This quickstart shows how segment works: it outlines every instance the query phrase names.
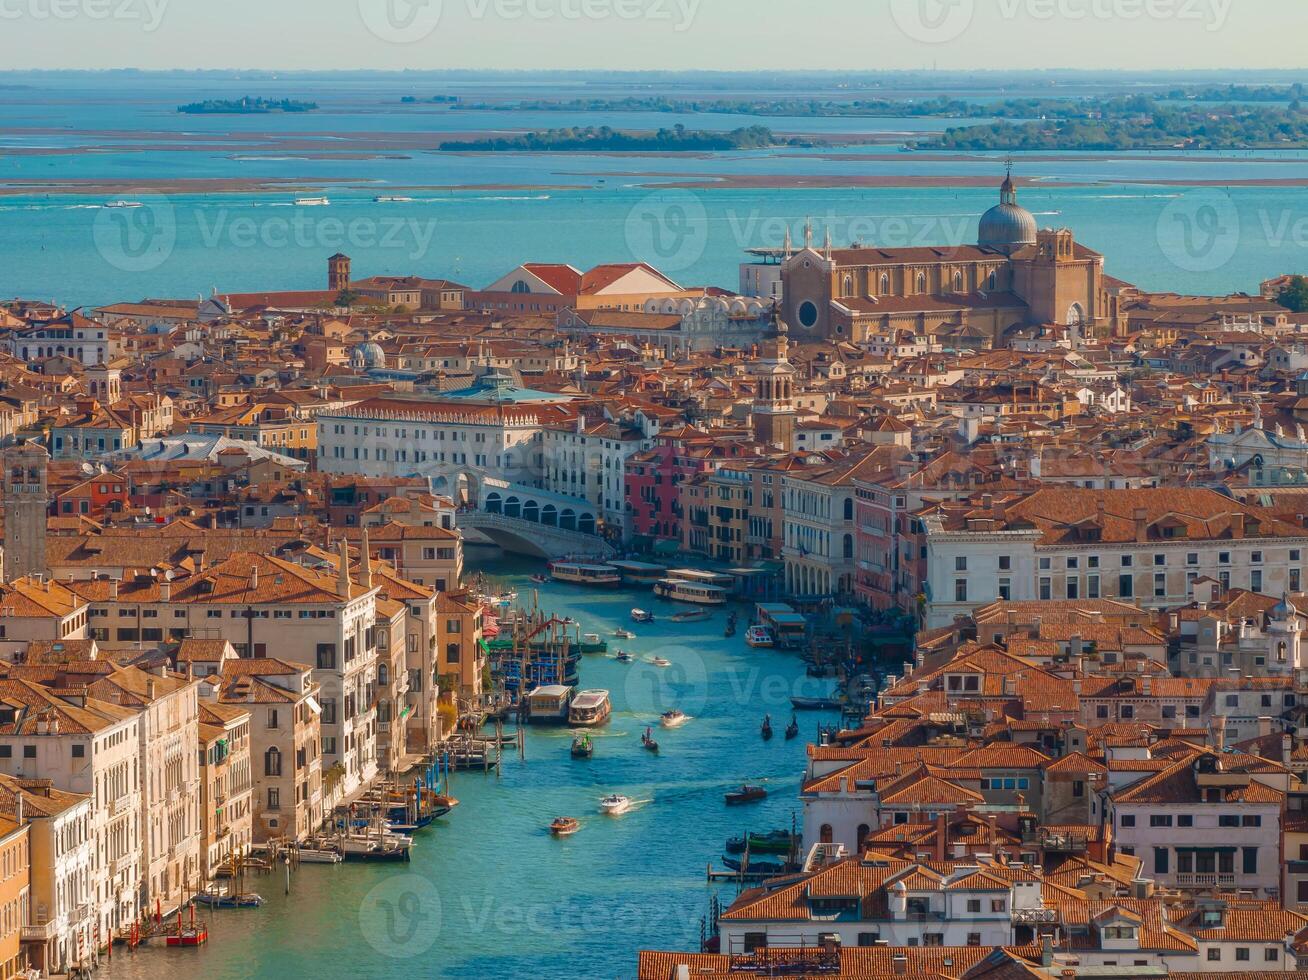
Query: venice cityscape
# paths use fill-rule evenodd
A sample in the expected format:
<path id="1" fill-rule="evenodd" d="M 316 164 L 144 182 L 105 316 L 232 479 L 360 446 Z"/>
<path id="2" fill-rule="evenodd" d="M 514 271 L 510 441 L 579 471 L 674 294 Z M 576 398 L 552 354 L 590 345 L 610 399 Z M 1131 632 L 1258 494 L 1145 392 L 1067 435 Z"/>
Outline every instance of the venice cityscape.
<path id="1" fill-rule="evenodd" d="M 355 978 L 1024 980 L 1308 976 L 1308 58 L 1308 6 L 1289 0 L 588 0 L 229 0 L 219 8 L 174 0 L 0 0 L 0 518 L 0 978 Z"/>

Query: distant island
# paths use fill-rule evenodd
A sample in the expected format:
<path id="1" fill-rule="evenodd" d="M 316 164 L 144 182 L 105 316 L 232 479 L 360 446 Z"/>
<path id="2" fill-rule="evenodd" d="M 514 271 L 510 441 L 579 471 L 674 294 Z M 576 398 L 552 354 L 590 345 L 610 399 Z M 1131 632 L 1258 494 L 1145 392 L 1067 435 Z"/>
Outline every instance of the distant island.
<path id="1" fill-rule="evenodd" d="M 177 108 L 178 112 L 188 114 L 256 114 L 309 112 L 319 109 L 318 103 L 287 100 L 271 100 L 254 97 L 245 97 L 237 100 L 211 100 L 183 105 Z"/>
<path id="2" fill-rule="evenodd" d="M 492 152 L 593 151 L 623 152 L 656 151 L 662 152 L 717 151 L 757 149 L 778 146 L 809 146 L 808 142 L 797 140 L 781 140 L 767 127 L 748 127 L 725 132 L 690 130 L 680 125 L 670 129 L 661 129 L 656 132 L 619 131 L 606 126 L 554 129 L 500 138 L 442 142 L 439 148 L 446 151 Z"/>
<path id="3" fill-rule="evenodd" d="M 953 128 L 938 136 L 915 143 L 918 149 L 977 150 L 1094 150 L 1195 149 L 1211 150 L 1308 147 L 1308 113 L 1297 98 L 1284 107 L 1265 104 L 1267 100 L 1251 100 L 1260 104 L 1233 102 L 1216 105 L 1199 102 L 1180 103 L 1137 96 L 1094 103 L 1077 103 L 1078 110 L 1027 122 L 1001 122 Z M 1223 96 L 1229 97 L 1229 90 L 1221 90 Z"/>

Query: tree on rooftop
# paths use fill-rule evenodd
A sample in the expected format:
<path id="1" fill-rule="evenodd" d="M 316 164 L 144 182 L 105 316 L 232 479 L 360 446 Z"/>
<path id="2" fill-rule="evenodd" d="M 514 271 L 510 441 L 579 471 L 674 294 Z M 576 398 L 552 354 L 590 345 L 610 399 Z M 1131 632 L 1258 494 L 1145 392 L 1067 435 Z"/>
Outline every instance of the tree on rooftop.
<path id="1" fill-rule="evenodd" d="M 1289 282 L 1280 292 L 1277 297 L 1278 303 L 1296 313 L 1308 312 L 1308 279 L 1301 275 L 1296 275 L 1291 278 Z"/>

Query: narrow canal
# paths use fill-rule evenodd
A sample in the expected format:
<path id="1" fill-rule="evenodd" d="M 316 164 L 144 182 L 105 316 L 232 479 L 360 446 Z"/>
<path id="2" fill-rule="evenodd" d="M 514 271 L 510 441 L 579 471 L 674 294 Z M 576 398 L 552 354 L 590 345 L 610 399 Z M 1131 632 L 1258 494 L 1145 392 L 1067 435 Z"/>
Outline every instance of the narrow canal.
<path id="1" fill-rule="evenodd" d="M 450 791 L 462 802 L 450 815 L 418 835 L 409 865 L 304 866 L 293 878 L 289 897 L 277 875 L 253 881 L 268 903 L 261 909 L 203 913 L 212 921 L 210 945 L 194 953 L 153 948 L 116 956 L 104 975 L 114 980 L 174 976 L 180 971 L 207 978 L 283 977 L 606 978 L 633 976 L 639 948 L 696 949 L 712 895 L 729 902 L 737 887 L 706 883 L 706 864 L 721 866 L 724 840 L 750 830 L 788 828 L 800 818 L 797 793 L 805 762 L 805 746 L 834 715 L 800 714 L 800 738 L 787 742 L 781 734 L 791 716 L 789 697 L 826 694 L 834 681 L 809 679 L 797 654 L 749 649 L 742 636 L 752 610 L 741 604 L 738 636 L 725 639 L 726 611 L 701 624 L 676 625 L 666 617 L 681 608 L 657 600 L 647 591 L 598 592 L 551 583 L 534 587 L 528 577 L 540 563 L 470 551 L 469 575 L 481 571 L 527 598 L 536 588 L 542 609 L 579 620 L 584 631 L 605 635 L 611 652 L 582 658 L 579 687 L 610 690 L 614 717 L 596 736 L 593 759 L 572 761 L 569 730 L 530 729 L 523 760 L 507 750 L 501 774 L 455 773 Z M 723 794 L 744 781 L 766 785 L 767 801 L 728 808 Z M 597 801 L 612 792 L 640 802 L 620 817 L 601 816 Z M 560 815 L 578 817 L 583 829 L 571 838 L 553 839 L 546 827 Z M 658 715 L 674 707 L 692 717 L 679 729 L 660 729 Z M 652 609 L 661 617 L 655 624 L 633 625 L 629 613 L 634 606 Z M 640 734 L 651 725 L 662 751 L 656 756 L 642 750 Z M 765 714 L 771 714 L 777 736 L 765 743 L 758 733 Z M 612 659 L 617 647 L 637 655 L 630 665 Z M 634 640 L 615 640 L 611 633 L 622 626 L 638 634 Z M 655 655 L 672 662 L 664 669 L 646 662 Z"/>

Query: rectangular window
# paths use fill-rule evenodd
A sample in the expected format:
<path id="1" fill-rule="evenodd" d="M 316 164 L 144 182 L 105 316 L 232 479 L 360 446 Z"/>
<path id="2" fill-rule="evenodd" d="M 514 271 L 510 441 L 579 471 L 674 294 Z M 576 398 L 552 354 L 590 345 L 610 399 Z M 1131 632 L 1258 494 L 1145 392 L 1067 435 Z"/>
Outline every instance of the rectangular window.
<path id="1" fill-rule="evenodd" d="M 1119 586 L 1118 593 L 1120 598 L 1132 598 L 1134 593 L 1134 584 L 1132 575 L 1123 575 L 1119 576 Z"/>
<path id="2" fill-rule="evenodd" d="M 955 583 L 955 601 L 960 602 L 967 602 L 968 583 L 966 579 L 957 579 Z"/>
<path id="3" fill-rule="evenodd" d="M 1258 872 L 1258 847 L 1242 847 L 1243 869 L 1243 873 L 1247 875 L 1256 875 Z"/>
<path id="4" fill-rule="evenodd" d="M 1169 852 L 1167 848 L 1163 847 L 1154 847 L 1154 873 L 1160 875 L 1165 875 L 1169 873 Z"/>
<path id="5" fill-rule="evenodd" d="M 1136 819 L 1135 815 L 1125 814 L 1120 817 L 1119 826 L 1125 828 L 1132 828 L 1136 826 Z"/>

